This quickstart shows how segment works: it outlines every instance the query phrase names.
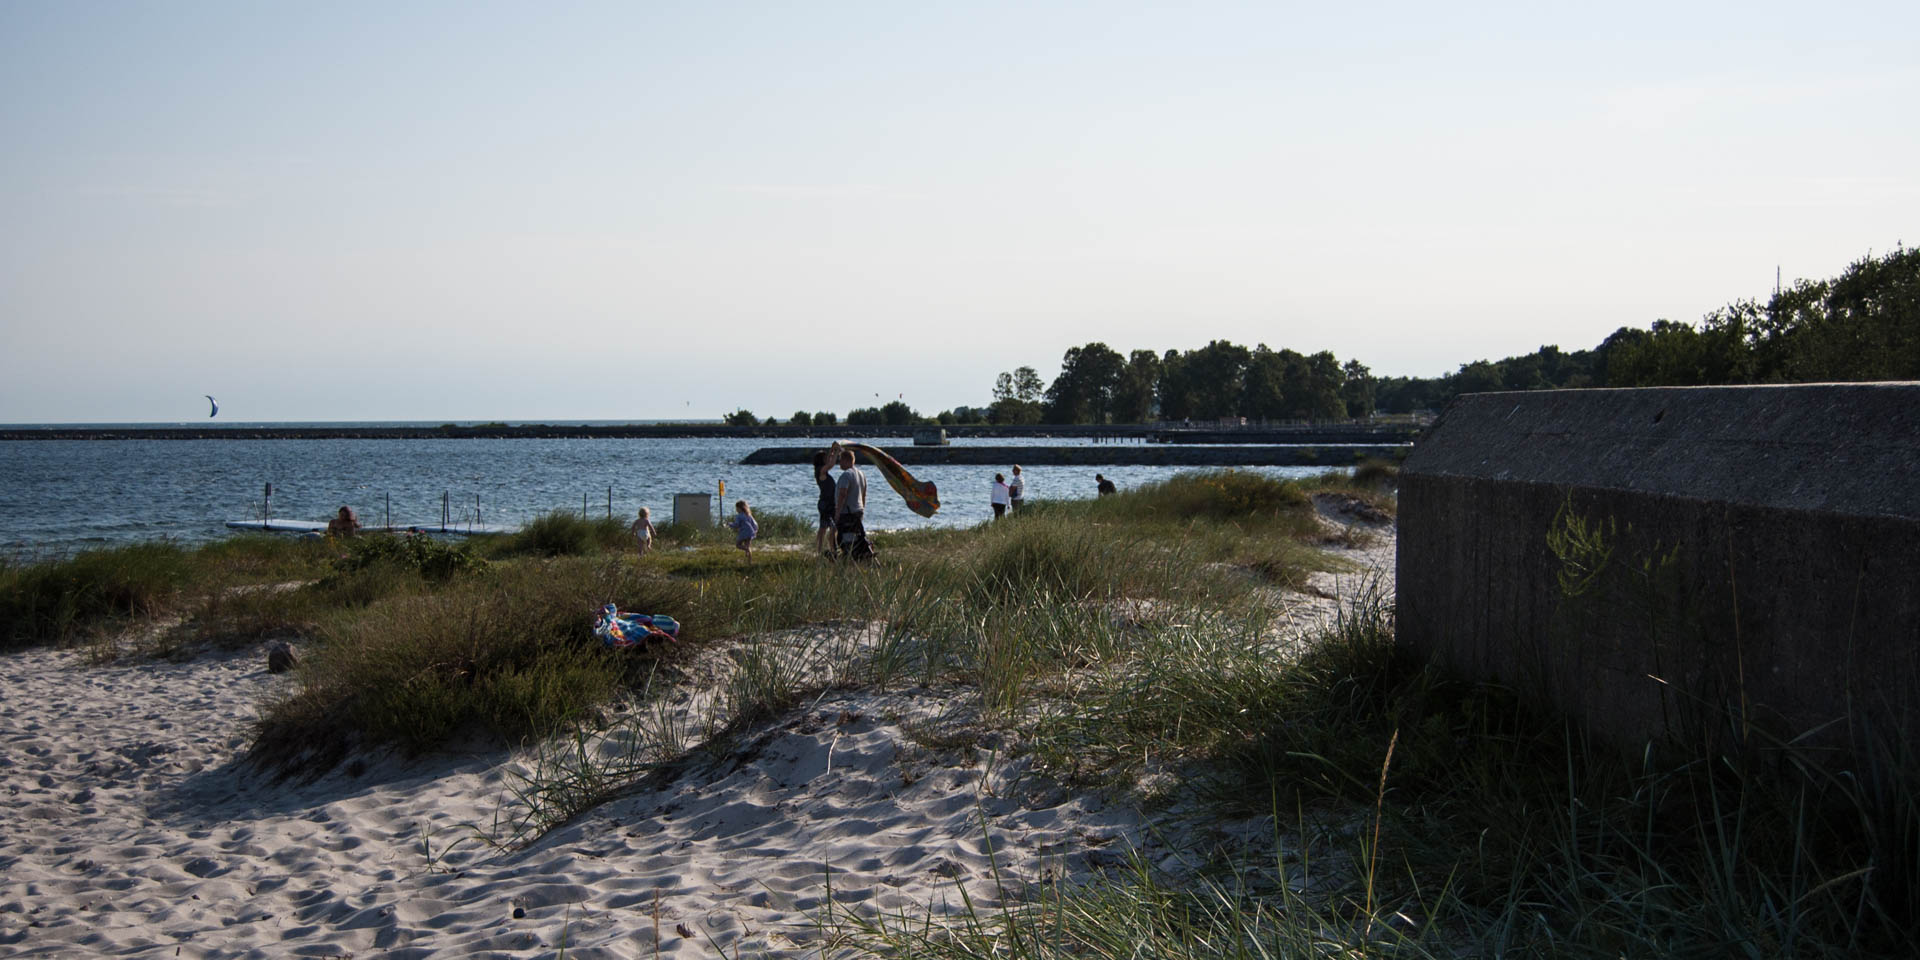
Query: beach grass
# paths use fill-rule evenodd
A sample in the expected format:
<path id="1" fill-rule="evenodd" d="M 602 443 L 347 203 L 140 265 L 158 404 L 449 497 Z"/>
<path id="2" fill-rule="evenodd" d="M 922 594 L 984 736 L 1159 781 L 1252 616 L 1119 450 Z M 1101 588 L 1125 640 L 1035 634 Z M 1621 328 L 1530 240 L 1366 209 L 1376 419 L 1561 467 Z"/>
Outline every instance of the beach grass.
<path id="1" fill-rule="evenodd" d="M 296 685 L 260 716 L 252 758 L 274 768 L 312 773 L 367 747 L 422 752 L 476 742 L 535 744 L 541 758 L 518 791 L 532 835 L 617 794 L 663 759 L 694 749 L 713 750 L 833 686 L 942 685 L 976 698 L 980 718 L 1043 775 L 1153 810 L 1264 826 L 1264 840 L 1230 839 L 1180 852 L 1195 868 L 1178 884 L 1140 857 L 1118 870 L 1003 891 L 1012 908 L 968 911 L 957 923 L 928 924 L 923 917 L 834 912 L 818 919 L 840 941 L 889 957 L 1902 956 L 1920 905 L 1920 765 L 1905 744 L 1885 744 L 1871 769 L 1835 773 L 1785 743 L 1738 757 L 1601 744 L 1498 687 L 1447 679 L 1395 646 L 1391 600 L 1380 593 L 1347 598 L 1333 622 L 1303 638 L 1276 629 L 1273 590 L 1341 565 L 1312 548 L 1328 535 L 1312 509 L 1316 492 L 1393 502 L 1388 491 L 1336 476 L 1289 483 L 1228 471 L 1182 475 L 1099 500 L 1034 504 L 1011 518 L 970 528 L 877 533 L 881 560 L 855 566 L 814 557 L 810 524 L 762 524 L 764 545 L 748 565 L 724 529 L 690 529 L 637 558 L 623 528 L 572 518 L 535 538 L 482 550 L 375 542 L 284 546 L 239 539 L 195 552 L 158 544 L 0 569 L 8 643 L 60 642 L 134 617 L 177 612 L 184 636 L 230 646 L 289 636 L 303 647 Z M 606 602 L 682 621 L 681 642 L 614 652 L 590 636 L 594 613 Z M 727 669 L 710 714 L 672 717 L 662 707 L 704 654 L 722 655 Z M 628 701 L 631 749 L 609 758 L 588 747 L 615 700 Z"/>
<path id="2" fill-rule="evenodd" d="M 0 648 L 96 641 L 126 628 L 130 621 L 179 613 L 233 587 L 314 576 L 327 567 L 328 555 L 323 543 L 258 536 L 239 536 L 193 548 L 159 542 L 80 551 L 70 555 L 26 562 L 0 561 Z"/>

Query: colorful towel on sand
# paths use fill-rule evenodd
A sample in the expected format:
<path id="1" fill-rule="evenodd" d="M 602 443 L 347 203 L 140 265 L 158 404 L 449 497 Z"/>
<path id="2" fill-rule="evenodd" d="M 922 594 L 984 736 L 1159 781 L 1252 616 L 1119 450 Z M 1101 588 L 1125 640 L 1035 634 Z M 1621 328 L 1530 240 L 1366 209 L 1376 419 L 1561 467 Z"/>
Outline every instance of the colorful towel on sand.
<path id="1" fill-rule="evenodd" d="M 654 639 L 676 640 L 680 627 L 674 619 L 665 615 L 647 615 L 620 611 L 610 602 L 603 607 L 593 632 L 609 647 L 621 648 L 644 644 Z"/>
<path id="2" fill-rule="evenodd" d="M 867 444 L 842 442 L 841 446 L 863 454 L 875 464 L 891 486 L 903 499 L 910 510 L 923 517 L 931 517 L 940 507 L 936 485 L 930 481 L 924 482 L 916 481 L 898 461 L 881 449 Z"/>

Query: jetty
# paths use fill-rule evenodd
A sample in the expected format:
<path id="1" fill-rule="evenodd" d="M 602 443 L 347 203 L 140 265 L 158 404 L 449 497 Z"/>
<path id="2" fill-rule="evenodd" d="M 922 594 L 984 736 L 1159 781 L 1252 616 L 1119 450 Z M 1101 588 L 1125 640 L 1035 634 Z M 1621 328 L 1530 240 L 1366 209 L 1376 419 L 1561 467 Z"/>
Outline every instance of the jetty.
<path id="1" fill-rule="evenodd" d="M 1069 446 L 962 445 L 938 446 L 890 446 L 887 451 L 909 466 L 1014 464 L 1056 466 L 1303 466 L 1348 467 L 1365 458 L 1400 459 L 1412 448 L 1407 444 L 1261 445 L 1097 444 Z M 818 448 L 801 446 L 761 447 L 741 460 L 743 465 L 797 465 L 810 463 Z"/>

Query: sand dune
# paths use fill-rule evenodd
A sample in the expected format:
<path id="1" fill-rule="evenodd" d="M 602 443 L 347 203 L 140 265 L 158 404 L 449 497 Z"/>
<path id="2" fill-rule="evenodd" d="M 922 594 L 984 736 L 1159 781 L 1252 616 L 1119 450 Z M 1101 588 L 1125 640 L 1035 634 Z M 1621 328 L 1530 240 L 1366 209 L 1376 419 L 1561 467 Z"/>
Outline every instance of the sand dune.
<path id="1" fill-rule="evenodd" d="M 526 751 L 351 763 L 312 782 L 277 781 L 238 762 L 259 703 L 290 681 L 267 674 L 261 651 L 192 660 L 85 666 L 76 652 L 38 649 L 0 656 L 0 956 L 30 957 L 551 956 L 564 945 L 569 958 L 702 957 L 738 951 L 815 956 L 845 951 L 822 940 L 818 919 L 847 911 L 941 917 L 959 909 L 961 887 L 983 909 L 1029 886 L 1122 864 L 1136 848 L 1171 867 L 1181 844 L 1128 808 L 1061 788 L 1002 758 L 994 734 L 979 732 L 963 689 L 839 690 L 758 727 L 721 749 L 695 749 L 647 775 L 624 794 L 527 843 L 511 843 L 516 790 L 537 759 Z M 671 724 L 716 708 L 711 686 L 682 696 Z M 1351 555 L 1391 578 L 1391 539 Z M 796 634 L 795 649 L 829 667 L 837 649 Z M 1323 615 L 1325 602 L 1302 607 L 1303 620 Z M 1367 573 L 1335 578 L 1357 585 Z"/>

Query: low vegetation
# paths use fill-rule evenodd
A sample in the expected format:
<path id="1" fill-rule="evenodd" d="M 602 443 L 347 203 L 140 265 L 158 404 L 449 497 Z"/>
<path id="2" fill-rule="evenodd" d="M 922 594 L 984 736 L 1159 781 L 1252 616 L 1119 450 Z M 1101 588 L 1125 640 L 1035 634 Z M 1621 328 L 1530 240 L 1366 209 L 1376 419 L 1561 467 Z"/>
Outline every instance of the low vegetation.
<path id="1" fill-rule="evenodd" d="M 1096 501 L 1037 503 L 1013 519 L 969 528 L 879 534 L 880 561 L 851 568 L 814 557 L 809 523 L 762 516 L 763 546 L 749 566 L 721 531 L 663 528 L 656 551 L 636 558 L 622 524 L 554 515 L 517 537 L 471 547 L 412 538 L 364 537 L 348 544 L 239 540 L 200 549 L 131 548 L 0 570 L 8 643 L 78 642 L 135 616 L 177 614 L 176 645 L 296 637 L 304 654 L 296 687 L 259 720 L 254 759 L 290 771 L 320 769 L 367 745 L 420 752 L 481 739 L 542 744 L 540 770 L 519 791 L 529 837 L 619 792 L 660 758 L 727 739 L 833 685 L 938 685 L 977 697 L 981 722 L 1050 777 L 1183 816 L 1261 824 L 1264 841 L 1228 840 L 1179 850 L 1193 871 L 1176 883 L 1143 860 L 1110 875 L 1070 878 L 949 928 L 834 908 L 817 919 L 839 942 L 891 957 L 1138 957 L 1294 956 L 1902 956 L 1920 888 L 1920 801 L 1910 756 L 1888 756 L 1877 771 L 1830 772 L 1781 745 L 1747 758 L 1618 750 L 1496 688 L 1453 682 L 1399 652 L 1388 597 L 1351 599 L 1336 622 L 1303 638 L 1278 629 L 1274 591 L 1341 564 L 1314 547 L 1329 537 L 1312 496 L 1392 513 L 1391 474 L 1289 483 L 1232 471 L 1190 474 Z M 611 652 L 590 635 L 595 612 L 605 602 L 682 621 L 680 643 Z M 658 708 L 706 653 L 731 664 L 706 720 L 671 719 Z M 611 759 L 587 740 L 616 730 L 635 746 Z"/>

